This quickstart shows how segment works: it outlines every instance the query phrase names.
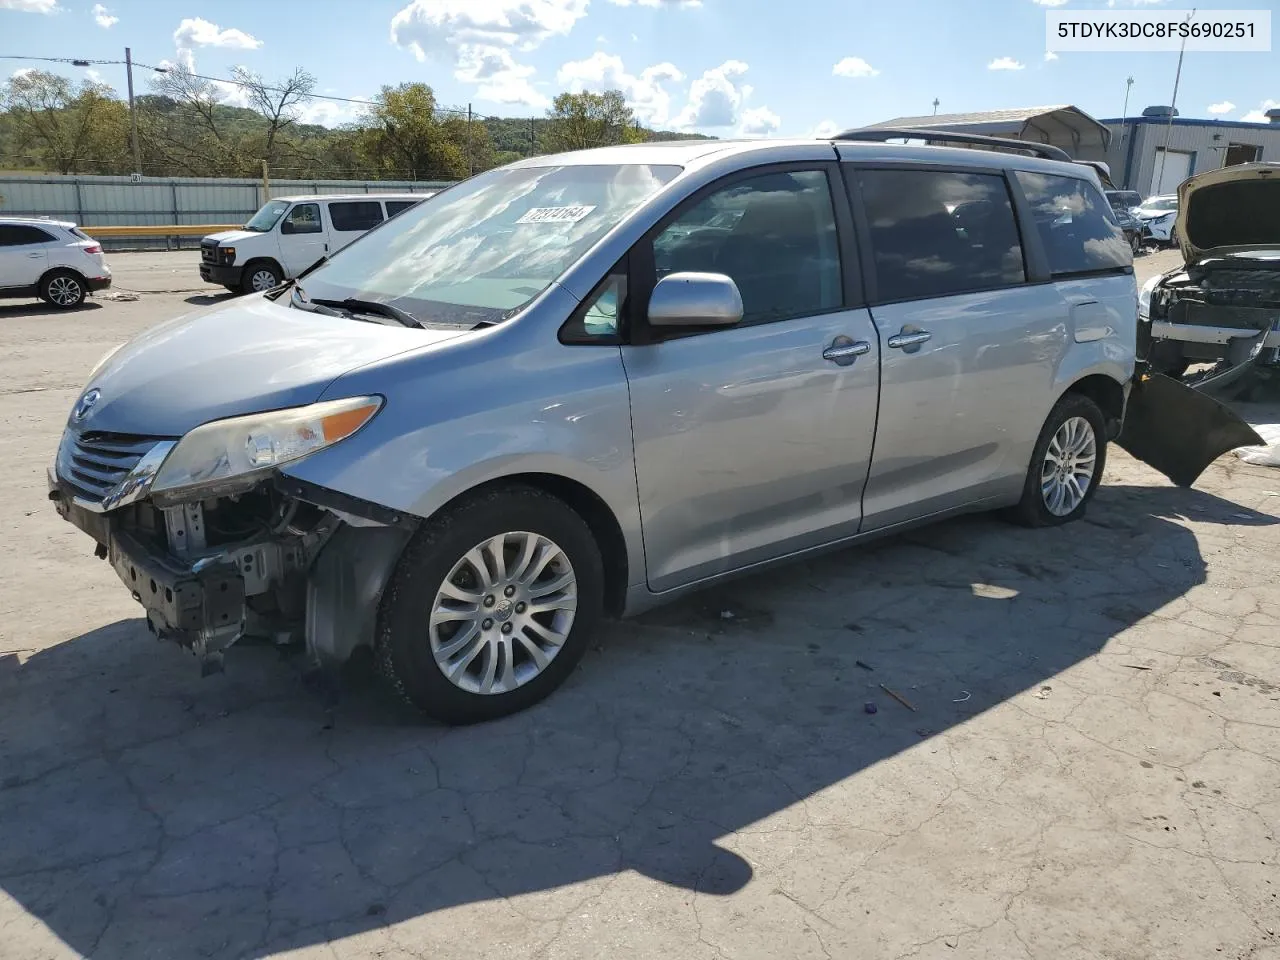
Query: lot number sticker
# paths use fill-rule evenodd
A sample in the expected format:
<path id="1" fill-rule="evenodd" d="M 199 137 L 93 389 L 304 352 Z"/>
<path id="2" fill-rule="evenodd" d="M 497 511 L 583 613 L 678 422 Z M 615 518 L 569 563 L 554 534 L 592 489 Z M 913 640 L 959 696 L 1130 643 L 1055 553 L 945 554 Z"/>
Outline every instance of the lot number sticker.
<path id="1" fill-rule="evenodd" d="M 534 208 L 529 210 L 515 222 L 518 224 L 555 223 L 577 223 L 589 215 L 596 209 L 596 205 L 575 205 L 571 206 L 540 208 Z"/>

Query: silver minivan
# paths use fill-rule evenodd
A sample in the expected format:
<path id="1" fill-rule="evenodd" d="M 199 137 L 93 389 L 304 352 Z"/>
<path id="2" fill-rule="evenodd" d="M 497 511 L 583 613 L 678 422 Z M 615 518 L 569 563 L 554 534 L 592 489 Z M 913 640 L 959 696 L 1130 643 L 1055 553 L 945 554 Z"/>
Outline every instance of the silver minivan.
<path id="1" fill-rule="evenodd" d="M 534 704 L 566 679 L 604 616 L 627 616 L 729 576 L 960 513 L 1001 509 L 1030 527 L 1079 519 L 1097 488 L 1135 373 L 1136 292 L 1130 252 L 1091 167 L 1005 152 L 836 140 L 686 142 L 615 147 L 528 160 L 468 179 L 388 221 L 286 287 L 158 326 L 101 360 L 71 411 L 49 483 L 60 512 L 88 534 L 144 609 L 151 631 L 191 649 L 211 671 L 242 635 L 302 642 L 317 667 L 335 666 L 368 647 L 394 690 L 431 716 L 455 724 L 497 717 Z"/>

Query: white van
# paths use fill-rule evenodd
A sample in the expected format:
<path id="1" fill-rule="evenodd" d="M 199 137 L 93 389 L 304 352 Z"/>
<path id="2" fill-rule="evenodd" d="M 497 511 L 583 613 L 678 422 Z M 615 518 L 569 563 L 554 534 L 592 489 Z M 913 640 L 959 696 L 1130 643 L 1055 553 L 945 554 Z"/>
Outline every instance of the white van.
<path id="1" fill-rule="evenodd" d="M 434 194 L 428 192 L 400 194 L 311 195 L 270 199 L 240 230 L 225 231 L 202 238 L 200 275 L 203 281 L 222 285 L 233 291 L 248 293 L 269 290 L 352 242 L 363 233 Z"/>

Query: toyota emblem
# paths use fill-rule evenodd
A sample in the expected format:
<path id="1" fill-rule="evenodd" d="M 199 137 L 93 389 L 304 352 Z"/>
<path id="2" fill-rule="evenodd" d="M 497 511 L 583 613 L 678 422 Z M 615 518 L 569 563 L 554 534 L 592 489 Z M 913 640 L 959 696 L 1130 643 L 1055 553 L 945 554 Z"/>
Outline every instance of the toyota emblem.
<path id="1" fill-rule="evenodd" d="M 101 396 L 101 392 L 97 387 L 86 392 L 79 400 L 75 406 L 72 413 L 73 419 L 78 422 L 86 418 Z"/>

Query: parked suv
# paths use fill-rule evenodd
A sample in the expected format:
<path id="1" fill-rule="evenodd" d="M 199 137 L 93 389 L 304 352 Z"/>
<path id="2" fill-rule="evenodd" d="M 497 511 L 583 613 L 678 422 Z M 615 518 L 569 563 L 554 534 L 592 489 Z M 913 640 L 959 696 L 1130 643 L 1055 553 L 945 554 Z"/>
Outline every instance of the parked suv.
<path id="1" fill-rule="evenodd" d="M 295 276 L 325 257 L 332 255 L 371 228 L 417 204 L 432 194 L 371 194 L 282 197 L 268 201 L 241 229 L 206 235 L 201 242 L 200 276 L 203 281 L 220 284 L 235 292 L 264 292 Z"/>
<path id="2" fill-rule="evenodd" d="M 1064 525 L 1085 513 L 1122 420 L 1135 361 L 1136 295 L 1131 256 L 1091 167 L 979 150 L 840 141 L 654 143 L 535 158 L 468 179 L 365 236 L 295 284 L 149 331 L 98 364 L 69 417 L 49 483 L 60 513 L 94 538 L 161 638 L 175 639 L 217 670 L 222 652 L 245 633 L 304 640 L 313 662 L 329 666 L 371 647 L 390 686 L 430 715 L 452 723 L 498 717 L 541 700 L 570 674 L 603 615 L 629 615 L 727 577 L 960 513 L 1003 508 L 1029 527 Z"/>
<path id="3" fill-rule="evenodd" d="M 35 218 L 0 217 L 0 298 L 39 298 L 59 309 L 71 309 L 81 305 L 90 291 L 102 291 L 111 285 L 111 274 L 100 244 L 84 233 L 72 222 Z"/>

